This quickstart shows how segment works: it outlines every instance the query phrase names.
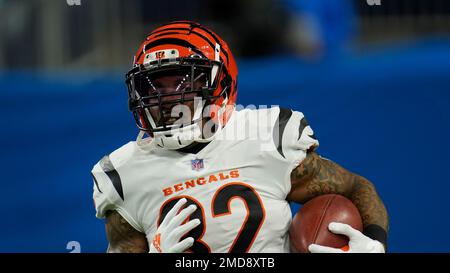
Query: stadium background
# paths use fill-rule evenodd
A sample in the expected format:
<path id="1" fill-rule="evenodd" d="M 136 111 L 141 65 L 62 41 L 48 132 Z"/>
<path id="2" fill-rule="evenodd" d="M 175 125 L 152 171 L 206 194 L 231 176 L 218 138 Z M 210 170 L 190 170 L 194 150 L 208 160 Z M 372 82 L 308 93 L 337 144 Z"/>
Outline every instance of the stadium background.
<path id="1" fill-rule="evenodd" d="M 193 19 L 211 27 L 228 41 L 238 58 L 239 72 L 239 90 L 238 103 L 244 105 L 280 105 L 304 112 L 321 143 L 319 153 L 364 176 L 374 182 L 389 211 L 391 221 L 389 247 L 391 252 L 450 252 L 450 163 L 450 3 L 446 0 L 381 0 L 381 5 L 368 5 L 366 0 L 325 0 L 169 1 L 80 0 L 78 6 L 76 0 L 0 0 L 0 165 L 1 170 L 0 227 L 0 252 L 70 252 L 66 248 L 68 241 L 79 241 L 82 252 L 104 252 L 107 246 L 103 222 L 94 217 L 90 169 L 101 157 L 134 138 L 137 133 L 132 116 L 127 110 L 124 75 L 140 42 L 153 27 L 161 23 L 177 19 Z"/>

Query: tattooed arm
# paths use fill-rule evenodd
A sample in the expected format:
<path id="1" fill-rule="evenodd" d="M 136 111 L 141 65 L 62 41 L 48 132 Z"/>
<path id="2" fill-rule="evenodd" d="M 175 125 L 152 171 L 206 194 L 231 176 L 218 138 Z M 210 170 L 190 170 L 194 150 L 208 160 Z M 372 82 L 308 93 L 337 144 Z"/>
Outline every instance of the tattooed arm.
<path id="1" fill-rule="evenodd" d="M 291 172 L 291 179 L 292 187 L 287 199 L 302 204 L 315 197 L 320 195 L 333 193 L 342 195 L 347 197 L 355 204 L 359 211 L 362 218 L 364 229 L 371 229 L 381 227 L 387 233 L 389 223 L 387 211 L 375 188 L 372 183 L 363 177 L 348 171 L 332 161 L 322 158 L 315 152 L 309 152 L 303 162 L 295 169 Z"/>
<path id="2" fill-rule="evenodd" d="M 108 253 L 146 253 L 149 251 L 146 236 L 132 227 L 120 214 L 115 211 L 108 211 L 106 215 L 106 229 L 107 237 L 109 242 Z"/>

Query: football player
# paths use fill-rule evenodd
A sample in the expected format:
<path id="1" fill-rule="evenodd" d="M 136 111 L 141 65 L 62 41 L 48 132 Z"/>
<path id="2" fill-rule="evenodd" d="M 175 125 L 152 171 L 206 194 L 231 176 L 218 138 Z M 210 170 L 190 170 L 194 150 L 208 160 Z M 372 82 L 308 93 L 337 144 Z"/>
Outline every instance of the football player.
<path id="1" fill-rule="evenodd" d="M 360 232 L 343 223 L 331 223 L 329 230 L 349 237 L 349 247 L 344 250 L 310 244 L 309 252 L 385 252 L 388 226 L 387 212 L 372 183 L 363 177 L 348 171 L 332 161 L 321 157 L 316 151 L 319 143 L 302 112 L 280 108 L 235 110 L 238 72 L 234 57 L 226 43 L 211 30 L 195 22 L 177 21 L 157 28 L 142 43 L 134 59 L 134 66 L 126 75 L 130 108 L 140 130 L 137 140 L 128 143 L 103 158 L 93 167 L 95 208 L 97 218 L 106 218 L 106 231 L 109 242 L 108 252 L 290 252 L 289 229 L 292 217 L 289 201 L 302 204 L 322 194 L 339 194 L 347 197 L 356 205 L 362 217 L 364 230 Z"/>

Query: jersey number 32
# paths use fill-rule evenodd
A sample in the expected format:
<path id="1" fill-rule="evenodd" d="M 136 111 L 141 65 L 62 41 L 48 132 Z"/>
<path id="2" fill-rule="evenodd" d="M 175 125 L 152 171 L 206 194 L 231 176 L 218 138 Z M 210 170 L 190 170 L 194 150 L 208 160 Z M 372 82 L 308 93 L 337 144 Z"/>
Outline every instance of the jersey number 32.
<path id="1" fill-rule="evenodd" d="M 244 202 L 247 212 L 246 218 L 232 244 L 229 250 L 230 253 L 237 253 L 248 252 L 254 241 L 265 218 L 265 211 L 259 195 L 250 185 L 239 182 L 233 182 L 224 185 L 217 190 L 213 197 L 211 205 L 211 212 L 213 218 L 226 216 L 231 214 L 230 203 L 234 198 L 239 198 Z M 161 208 L 161 213 L 158 222 L 158 227 L 169 211 L 182 197 L 187 199 L 186 207 L 194 203 L 199 208 L 190 217 L 190 219 L 199 219 L 202 223 L 185 235 L 182 239 L 188 237 L 193 237 L 195 241 L 193 245 L 188 251 L 198 253 L 208 253 L 212 251 L 206 242 L 201 240 L 206 230 L 205 217 L 205 212 L 202 205 L 195 199 L 190 196 L 178 196 L 165 202 Z"/>

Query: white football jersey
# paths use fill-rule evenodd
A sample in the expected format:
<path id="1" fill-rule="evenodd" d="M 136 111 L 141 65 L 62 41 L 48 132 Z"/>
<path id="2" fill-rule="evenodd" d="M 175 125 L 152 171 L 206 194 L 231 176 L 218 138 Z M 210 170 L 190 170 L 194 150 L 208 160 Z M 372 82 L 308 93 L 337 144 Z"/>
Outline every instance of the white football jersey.
<path id="1" fill-rule="evenodd" d="M 159 224 L 176 201 L 183 197 L 187 198 L 188 204 L 197 204 L 197 209 L 189 219 L 200 218 L 201 224 L 189 233 L 196 241 L 190 251 L 201 252 L 290 252 L 288 232 L 292 217 L 290 206 L 286 199 L 291 187 L 290 175 L 292 170 L 302 162 L 306 155 L 307 150 L 319 145 L 302 113 L 288 109 L 274 107 L 269 109 L 235 111 L 225 127 L 212 141 L 196 154 L 161 149 L 149 139 L 130 142 L 104 158 L 94 166 L 92 173 L 94 177 L 94 199 L 98 218 L 104 218 L 107 210 L 115 210 L 137 230 L 146 234 L 149 245 Z"/>

